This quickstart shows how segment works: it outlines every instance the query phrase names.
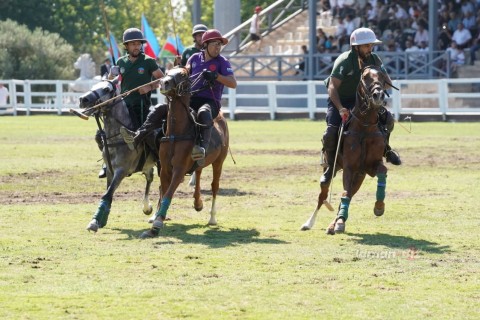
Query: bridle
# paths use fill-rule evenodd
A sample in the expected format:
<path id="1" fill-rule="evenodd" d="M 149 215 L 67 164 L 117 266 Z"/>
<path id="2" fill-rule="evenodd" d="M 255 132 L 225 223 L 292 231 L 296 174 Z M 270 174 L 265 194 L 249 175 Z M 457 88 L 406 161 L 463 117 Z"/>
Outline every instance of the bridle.
<path id="1" fill-rule="evenodd" d="M 372 69 L 377 71 L 382 79 L 384 78 L 383 71 L 376 66 L 365 66 L 361 71 L 361 76 L 359 84 L 357 90 L 357 101 L 360 101 L 361 103 L 357 105 L 359 108 L 361 115 L 367 114 L 370 110 L 379 108 L 378 105 L 373 104 L 374 97 L 373 96 L 375 91 L 379 91 L 385 94 L 385 80 L 384 83 L 377 80 L 373 82 L 368 87 L 365 81 L 365 77 L 368 73 L 367 70 Z M 385 100 L 383 105 L 385 105 Z M 360 108 L 363 106 L 365 108 Z"/>

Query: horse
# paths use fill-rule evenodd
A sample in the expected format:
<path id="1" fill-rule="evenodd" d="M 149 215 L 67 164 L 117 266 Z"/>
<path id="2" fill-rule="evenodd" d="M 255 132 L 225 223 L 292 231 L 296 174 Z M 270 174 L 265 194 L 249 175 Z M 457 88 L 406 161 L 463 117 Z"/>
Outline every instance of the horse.
<path id="1" fill-rule="evenodd" d="M 148 216 L 154 211 L 149 200 L 150 187 L 154 177 L 154 167 L 156 163 L 155 158 L 151 152 L 144 151 L 142 147 L 134 150 L 130 150 L 120 134 L 120 128 L 123 126 L 127 128 L 133 129 L 133 124 L 126 105 L 123 99 L 118 94 L 118 77 L 111 81 L 102 81 L 96 84 L 87 92 L 80 97 L 80 108 L 86 109 L 85 113 L 90 112 L 94 113 L 98 125 L 101 130 L 100 119 L 104 124 L 104 130 L 101 131 L 103 146 L 102 154 L 104 160 L 107 165 L 107 190 L 102 196 L 98 207 L 86 229 L 95 232 L 106 225 L 110 211 L 114 193 L 121 183 L 124 178 L 136 172 L 142 172 L 145 176 L 146 180 L 146 184 L 143 201 L 143 213 Z M 101 107 L 95 109 L 95 104 Z M 101 106 L 102 102 L 107 103 Z M 113 98 L 118 96 L 118 100 Z M 113 100 L 108 103 L 107 100 Z"/>
<path id="2" fill-rule="evenodd" d="M 166 76 L 160 80 L 160 90 L 168 99 L 168 109 L 165 136 L 161 139 L 159 153 L 161 165 L 160 176 L 161 185 L 160 190 L 161 197 L 159 206 L 150 230 L 143 232 L 140 237 L 141 239 L 157 237 L 164 224 L 171 201 L 176 190 L 186 174 L 194 172 L 195 176 L 194 203 L 195 210 L 200 212 L 203 208 L 200 181 L 203 168 L 212 165 L 213 175 L 211 184 L 212 200 L 208 225 L 216 225 L 216 198 L 219 188 L 219 183 L 222 172 L 223 163 L 228 153 L 229 143 L 229 133 L 226 120 L 221 112 L 215 119 L 210 142 L 204 161 L 200 163 L 192 160 L 191 154 L 197 138 L 197 124 L 189 104 L 191 93 L 191 82 L 186 68 L 177 67 L 168 71 Z"/>
<path id="3" fill-rule="evenodd" d="M 386 103 L 385 98 L 385 86 L 388 82 L 384 73 L 377 66 L 367 66 L 361 70 L 361 78 L 356 91 L 356 102 L 347 121 L 343 121 L 340 131 L 339 146 L 337 150 L 337 156 L 334 174 L 343 168 L 343 191 L 337 215 L 327 228 L 326 233 L 331 235 L 345 231 L 345 223 L 347 219 L 350 202 L 361 186 L 367 174 L 372 177 L 377 176 L 377 183 L 376 200 L 373 211 L 376 216 L 382 216 L 385 210 L 385 193 L 387 169 L 383 162 L 383 156 L 386 143 L 385 138 L 378 125 L 379 117 L 379 112 Z M 322 185 L 318 198 L 318 203 L 312 215 L 302 226 L 301 230 L 309 230 L 313 227 L 318 212 L 323 203 L 333 211 L 331 205 L 326 201 L 329 191 L 330 183 Z"/>

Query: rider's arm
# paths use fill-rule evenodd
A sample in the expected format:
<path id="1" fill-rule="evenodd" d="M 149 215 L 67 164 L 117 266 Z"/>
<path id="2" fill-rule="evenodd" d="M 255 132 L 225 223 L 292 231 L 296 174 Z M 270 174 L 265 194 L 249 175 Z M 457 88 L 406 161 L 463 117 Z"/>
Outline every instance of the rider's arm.
<path id="1" fill-rule="evenodd" d="M 231 75 L 225 76 L 221 74 L 218 74 L 218 76 L 216 80 L 217 81 L 229 88 L 233 88 L 233 89 L 237 87 L 237 83 L 236 79 L 234 75 Z"/>
<path id="2" fill-rule="evenodd" d="M 348 109 L 344 108 L 342 104 L 338 93 L 338 88 L 339 90 L 341 83 L 342 85 L 342 80 L 339 79 L 335 77 L 330 77 L 328 89 L 328 94 L 331 100 L 335 106 L 339 111 L 340 114 L 343 118 L 343 113 L 347 113 L 348 116 Z"/>

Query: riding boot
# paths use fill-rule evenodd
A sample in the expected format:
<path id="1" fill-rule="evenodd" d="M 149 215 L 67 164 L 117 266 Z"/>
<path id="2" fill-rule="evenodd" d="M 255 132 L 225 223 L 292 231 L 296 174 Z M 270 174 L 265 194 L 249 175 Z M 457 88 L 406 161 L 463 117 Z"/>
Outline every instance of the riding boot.
<path id="1" fill-rule="evenodd" d="M 391 148 L 389 144 L 389 141 L 390 133 L 387 133 L 386 138 L 386 144 L 384 154 L 385 159 L 386 157 L 386 161 L 391 163 L 394 165 L 401 165 L 401 161 L 399 153 Z"/>
<path id="2" fill-rule="evenodd" d="M 124 127 L 120 127 L 120 133 L 124 141 L 127 145 L 130 150 L 132 150 L 136 149 L 138 145 L 142 142 L 149 133 L 149 129 L 147 129 L 142 126 L 136 131 L 132 131 Z"/>
<path id="3" fill-rule="evenodd" d="M 337 132 L 338 128 L 333 127 L 329 126 L 326 131 L 324 135 L 322 140 L 323 144 L 323 149 L 328 167 L 324 168 L 324 171 L 320 181 L 321 185 L 329 184 L 334 174 L 333 170 L 334 170 L 335 157 L 336 153 L 338 139 L 337 136 Z"/>
<path id="4" fill-rule="evenodd" d="M 213 128 L 210 126 L 206 126 L 208 127 L 201 127 L 200 131 L 201 137 L 200 145 L 195 145 L 192 151 L 192 159 L 196 161 L 204 159 L 210 143 L 211 133 Z"/>
<path id="5" fill-rule="evenodd" d="M 100 151 L 103 151 L 103 145 L 102 134 L 106 134 L 102 131 L 104 130 L 99 130 L 97 129 L 95 136 L 95 140 Z M 106 176 L 106 166 L 104 163 L 98 174 L 98 178 L 105 178 Z"/>
<path id="6" fill-rule="evenodd" d="M 195 145 L 192 151 L 192 159 L 195 161 L 203 160 L 206 155 L 210 141 L 213 125 L 213 121 L 211 113 L 208 109 L 204 111 L 199 111 L 198 119 L 201 125 L 200 130 L 201 140 L 200 145 Z"/>

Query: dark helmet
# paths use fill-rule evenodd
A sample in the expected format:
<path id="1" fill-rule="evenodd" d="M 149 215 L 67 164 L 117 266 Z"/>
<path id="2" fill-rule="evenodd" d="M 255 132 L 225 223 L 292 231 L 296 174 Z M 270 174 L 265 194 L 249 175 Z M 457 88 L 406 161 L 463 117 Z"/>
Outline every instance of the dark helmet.
<path id="1" fill-rule="evenodd" d="M 198 24 L 194 26 L 192 30 L 192 36 L 195 36 L 195 34 L 202 33 L 206 32 L 208 29 L 205 25 L 201 24 Z"/>
<path id="2" fill-rule="evenodd" d="M 125 44 L 132 41 L 141 41 L 142 43 L 146 43 L 146 40 L 143 35 L 142 31 L 136 28 L 128 28 L 130 29 L 126 29 L 123 34 L 123 44 Z"/>
<path id="3" fill-rule="evenodd" d="M 228 39 L 224 38 L 218 30 L 214 29 L 209 29 L 211 30 L 208 30 L 203 34 L 201 42 L 202 46 L 207 42 L 213 40 L 220 40 L 224 46 L 225 45 L 228 44 Z"/>

